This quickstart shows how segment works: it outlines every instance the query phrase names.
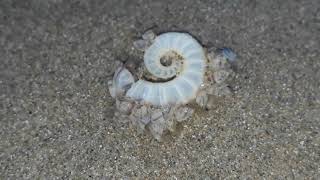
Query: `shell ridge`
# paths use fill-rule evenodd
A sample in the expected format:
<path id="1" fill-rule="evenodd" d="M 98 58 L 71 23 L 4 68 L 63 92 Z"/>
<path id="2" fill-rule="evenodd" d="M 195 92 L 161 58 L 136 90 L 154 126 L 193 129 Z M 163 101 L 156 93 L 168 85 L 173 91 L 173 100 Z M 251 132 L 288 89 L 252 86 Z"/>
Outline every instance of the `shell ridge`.
<path id="1" fill-rule="evenodd" d="M 153 43 L 146 51 L 144 57 L 145 66 L 151 74 L 159 78 L 168 78 L 173 77 L 176 73 L 177 66 L 174 62 L 169 66 L 164 66 L 160 63 L 160 59 L 165 52 L 174 51 L 181 55 L 183 58 L 184 63 L 182 71 L 174 79 L 167 82 L 151 82 L 143 80 L 138 80 L 128 91 L 126 95 L 133 98 L 141 97 L 146 103 L 158 106 L 164 106 L 170 104 L 176 104 L 187 103 L 190 99 L 194 98 L 203 80 L 206 60 L 204 51 L 199 43 L 190 35 L 185 33 L 169 32 L 157 36 Z"/>

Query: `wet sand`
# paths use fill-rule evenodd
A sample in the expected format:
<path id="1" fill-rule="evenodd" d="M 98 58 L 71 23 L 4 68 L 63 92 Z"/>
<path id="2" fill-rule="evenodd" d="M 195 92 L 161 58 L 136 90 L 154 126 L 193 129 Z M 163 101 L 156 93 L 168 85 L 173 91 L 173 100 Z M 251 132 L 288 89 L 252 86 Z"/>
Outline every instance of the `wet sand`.
<path id="1" fill-rule="evenodd" d="M 300 1 L 205 1 L 182 0 L 172 1 L 123 0 L 93 1 L 80 0 L 76 1 L 50 0 L 46 1 L 27 1 L 1 0 L 0 5 L 0 174 L 0 179 L 71 178 L 96 179 L 104 178 L 207 179 L 316 179 L 320 177 L 320 49 L 320 3 L 316 0 Z M 171 136 L 162 142 L 158 142 L 147 134 L 140 134 L 125 120 L 114 120 L 114 102 L 107 91 L 107 82 L 113 69 L 113 64 L 116 60 L 141 59 L 141 55 L 132 49 L 132 43 L 151 27 L 158 33 L 169 31 L 186 31 L 193 35 L 207 47 L 231 47 L 238 55 L 236 77 L 228 83 L 235 94 L 230 97 L 219 97 L 215 106 L 209 111 L 199 110 L 191 120 L 183 124 L 181 132 Z"/>

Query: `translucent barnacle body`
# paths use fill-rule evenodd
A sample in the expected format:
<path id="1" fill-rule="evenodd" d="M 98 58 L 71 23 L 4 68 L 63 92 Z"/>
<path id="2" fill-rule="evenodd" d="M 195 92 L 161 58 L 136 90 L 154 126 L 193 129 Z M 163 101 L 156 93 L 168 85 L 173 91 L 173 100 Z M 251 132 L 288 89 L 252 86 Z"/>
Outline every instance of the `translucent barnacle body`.
<path id="1" fill-rule="evenodd" d="M 134 79 L 131 73 L 125 68 L 121 65 L 121 66 L 117 68 L 114 75 L 113 80 L 108 82 L 109 86 L 109 90 L 112 97 L 115 98 L 121 94 L 125 93 L 125 91 L 129 89 L 134 81 Z"/>
<path id="2" fill-rule="evenodd" d="M 235 52 L 230 48 L 225 47 L 221 49 L 221 52 L 223 56 L 231 62 L 237 61 L 236 60 L 237 56 Z"/>

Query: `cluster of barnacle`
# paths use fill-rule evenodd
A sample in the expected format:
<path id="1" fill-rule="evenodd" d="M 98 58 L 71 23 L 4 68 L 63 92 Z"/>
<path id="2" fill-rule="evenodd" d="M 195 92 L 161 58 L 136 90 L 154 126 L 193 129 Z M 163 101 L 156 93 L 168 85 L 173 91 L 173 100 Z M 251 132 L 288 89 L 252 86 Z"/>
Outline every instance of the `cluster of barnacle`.
<path id="1" fill-rule="evenodd" d="M 192 104 L 197 104 L 203 108 L 210 108 L 210 104 L 215 103 L 209 100 L 211 96 L 227 95 L 231 93 L 225 82 L 232 72 L 230 65 L 230 61 L 234 61 L 236 56 L 230 49 L 226 48 L 219 51 L 203 48 L 198 41 L 186 33 L 170 32 L 161 34 L 157 36 L 151 30 L 143 34 L 142 39 L 135 41 L 133 45 L 136 49 L 144 52 L 144 61 L 137 64 L 132 61 L 128 61 L 123 64 L 119 62 L 114 74 L 113 79 L 108 82 L 109 90 L 111 95 L 116 101 L 117 117 L 130 119 L 132 123 L 142 132 L 147 128 L 157 140 L 160 140 L 163 134 L 168 131 L 173 133 L 177 124 L 191 118 L 194 111 Z"/>

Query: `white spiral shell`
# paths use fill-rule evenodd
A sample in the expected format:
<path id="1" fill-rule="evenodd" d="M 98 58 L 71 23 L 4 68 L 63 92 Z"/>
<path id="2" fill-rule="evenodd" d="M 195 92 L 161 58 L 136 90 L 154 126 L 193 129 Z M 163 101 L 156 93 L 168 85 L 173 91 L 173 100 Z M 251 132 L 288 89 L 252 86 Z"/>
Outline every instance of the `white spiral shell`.
<path id="1" fill-rule="evenodd" d="M 131 88 L 127 91 L 126 96 L 133 99 L 138 100 L 157 106 L 163 106 L 175 104 L 185 104 L 194 99 L 199 88 L 203 82 L 206 64 L 206 57 L 202 46 L 191 36 L 185 33 L 169 32 L 157 36 L 153 43 L 146 51 L 144 57 L 144 62 L 147 69 L 153 76 L 160 78 L 170 78 L 176 76 L 175 78 L 166 82 L 151 82 L 141 79 L 134 83 Z M 183 58 L 182 70 L 177 74 L 177 64 L 173 63 L 169 66 L 163 66 L 160 62 L 160 58 L 170 51 L 175 52 Z"/>

